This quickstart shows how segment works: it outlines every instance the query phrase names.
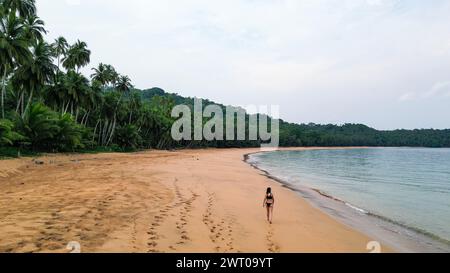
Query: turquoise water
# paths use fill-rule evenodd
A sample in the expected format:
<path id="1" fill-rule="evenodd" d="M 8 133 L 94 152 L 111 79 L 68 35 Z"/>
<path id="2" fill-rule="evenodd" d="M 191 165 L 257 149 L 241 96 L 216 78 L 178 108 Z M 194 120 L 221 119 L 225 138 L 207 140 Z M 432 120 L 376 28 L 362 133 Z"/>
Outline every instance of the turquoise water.
<path id="1" fill-rule="evenodd" d="M 283 179 L 291 184 L 316 189 L 350 204 L 370 214 L 376 215 L 388 220 L 444 241 L 450 241 L 450 149 L 400 148 L 371 148 L 365 149 L 330 150 L 284 151 L 257 154 L 250 157 L 251 163 L 279 178 Z"/>

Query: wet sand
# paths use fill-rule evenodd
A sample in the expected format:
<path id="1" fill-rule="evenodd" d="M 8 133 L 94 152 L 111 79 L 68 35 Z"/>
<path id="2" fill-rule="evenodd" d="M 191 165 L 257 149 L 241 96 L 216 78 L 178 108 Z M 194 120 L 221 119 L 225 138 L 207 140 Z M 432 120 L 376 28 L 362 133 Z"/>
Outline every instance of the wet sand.
<path id="1" fill-rule="evenodd" d="M 371 238 L 339 222 L 312 206 L 297 193 L 286 188 L 243 161 L 245 155 L 259 151 L 259 149 L 206 149 L 208 150 L 156 151 L 122 154 L 70 155 L 48 155 L 34 160 L 27 158 L 0 161 L 0 252 L 70 252 L 66 247 L 69 242 L 75 241 L 80 243 L 82 252 L 256 252 L 368 252 L 366 247 Z M 269 186 L 273 188 L 276 200 L 273 225 L 267 224 L 265 216 L 265 210 L 262 206 L 265 190 Z"/>

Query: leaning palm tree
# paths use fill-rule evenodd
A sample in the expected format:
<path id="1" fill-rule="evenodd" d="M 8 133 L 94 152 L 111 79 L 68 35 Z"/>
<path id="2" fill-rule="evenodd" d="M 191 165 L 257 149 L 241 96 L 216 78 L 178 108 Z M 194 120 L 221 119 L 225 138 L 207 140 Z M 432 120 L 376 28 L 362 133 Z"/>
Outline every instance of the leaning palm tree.
<path id="1" fill-rule="evenodd" d="M 123 94 L 125 94 L 129 92 L 133 87 L 133 86 L 129 77 L 127 76 L 119 76 L 115 86 L 117 90 Z"/>
<path id="2" fill-rule="evenodd" d="M 119 74 L 116 70 L 112 65 L 106 65 L 106 71 L 108 82 L 109 83 L 114 87 L 115 86 L 117 81 L 118 81 L 119 75 Z"/>
<path id="3" fill-rule="evenodd" d="M 58 70 L 60 70 L 60 68 L 61 58 L 66 55 L 67 51 L 69 47 L 67 40 L 63 37 L 61 36 L 57 38 L 52 45 L 54 52 L 55 55 L 53 55 L 57 58 L 57 62 Z"/>
<path id="4" fill-rule="evenodd" d="M 138 92 L 134 91 L 136 92 L 131 92 L 129 95 L 129 99 L 128 103 L 129 109 L 129 117 L 128 124 L 131 125 L 134 112 L 136 111 L 137 112 L 140 110 L 138 109 L 142 109 L 142 105 L 141 96 Z"/>
<path id="5" fill-rule="evenodd" d="M 77 121 L 79 113 L 80 108 L 85 104 L 85 101 L 88 97 L 90 91 L 89 80 L 81 74 L 74 71 L 69 71 L 66 76 L 64 80 L 64 85 L 67 92 L 66 96 L 67 100 L 67 105 L 64 114 L 68 111 L 69 104 L 70 106 L 70 111 L 73 116 L 75 113 L 75 121 Z"/>
<path id="6" fill-rule="evenodd" d="M 86 126 L 89 121 L 90 115 L 98 109 L 102 103 L 102 88 L 98 82 L 93 82 L 93 84 L 89 86 L 87 94 L 84 95 L 82 102 L 82 107 L 84 112 L 82 117 L 80 121 L 80 124 Z"/>
<path id="7" fill-rule="evenodd" d="M 39 92 L 44 85 L 51 82 L 54 77 L 56 66 L 53 62 L 52 48 L 49 44 L 43 41 L 39 41 L 33 48 L 31 61 L 19 67 L 14 75 L 13 80 L 16 86 L 21 86 L 23 91 L 20 97 L 21 109 L 23 109 L 24 103 L 24 91 L 28 91 L 28 101 L 25 110 L 21 111 L 23 116 L 31 104 L 34 94 Z M 19 104 L 17 108 L 19 110 Z"/>
<path id="8" fill-rule="evenodd" d="M 85 66 L 90 63 L 90 59 L 91 51 L 87 49 L 87 44 L 84 42 L 78 40 L 75 44 L 70 47 L 67 53 L 63 60 L 63 67 L 67 69 L 68 70 L 76 70 L 78 74 L 80 68 Z"/>
<path id="9" fill-rule="evenodd" d="M 63 82 L 64 82 L 64 80 L 65 74 L 61 73 L 60 77 L 59 75 L 60 80 L 55 82 L 53 85 L 48 85 L 43 89 L 43 93 L 42 95 L 44 99 L 46 105 L 50 106 L 51 107 L 53 111 L 62 113 L 63 115 L 64 109 L 66 104 L 64 103 L 67 98 L 66 93 L 67 95 L 67 92 Z"/>
<path id="10" fill-rule="evenodd" d="M 61 76 L 62 73 L 60 68 L 61 64 L 61 59 L 66 56 L 69 46 L 67 41 L 64 37 L 60 36 L 61 37 L 56 38 L 53 44 L 51 45 L 53 50 L 54 56 L 57 60 L 57 70 L 55 76 L 55 84 L 59 84 Z"/>
<path id="11" fill-rule="evenodd" d="M 119 79 L 120 75 L 119 73 L 114 70 L 112 70 L 110 76 L 110 82 L 112 86 L 116 86 L 117 83 Z"/>
<path id="12" fill-rule="evenodd" d="M 104 132 L 106 129 L 106 134 L 101 142 L 102 147 L 104 145 L 109 146 L 115 134 L 116 127 L 119 108 L 121 105 L 123 95 L 129 92 L 133 86 L 132 86 L 130 78 L 127 76 L 119 76 L 118 74 L 114 76 L 118 80 L 115 80 L 115 87 L 119 93 L 115 92 L 111 93 L 107 100 L 105 101 L 105 105 L 107 105 L 106 102 L 113 103 L 109 105 L 111 106 L 115 105 L 111 110 L 109 115 L 106 115 L 106 120 L 104 126 Z"/>
<path id="13" fill-rule="evenodd" d="M 17 18 L 16 13 L 11 13 L 6 16 L 3 16 L 0 20 L 0 61 L 1 65 L 0 70 L 2 74 L 2 84 L 1 99 L 2 117 L 4 117 L 4 104 L 6 85 L 7 77 L 12 69 L 13 69 L 20 64 L 24 64 L 28 62 L 31 56 L 29 48 L 30 43 L 28 39 L 26 39 L 26 34 L 24 26 L 21 19 Z"/>
<path id="14" fill-rule="evenodd" d="M 0 2 L 3 7 L 6 11 L 7 12 L 13 13 L 18 15 L 21 17 L 26 17 L 31 16 L 36 14 L 36 9 L 35 0 L 1 0 Z"/>
<path id="15" fill-rule="evenodd" d="M 115 84 L 115 87 L 120 94 L 120 97 L 117 104 L 117 109 L 121 102 L 124 95 L 129 93 L 133 86 L 129 77 L 127 76 L 123 76 L 119 75 Z"/>
<path id="16" fill-rule="evenodd" d="M 44 23 L 38 16 L 34 15 L 29 15 L 31 16 L 26 17 L 24 21 L 24 27 L 26 35 L 26 38 L 30 40 L 31 41 L 38 41 L 43 40 L 43 35 L 47 33 L 47 32 L 44 27 Z"/>
<path id="17" fill-rule="evenodd" d="M 105 87 L 109 81 L 109 72 L 106 65 L 102 63 L 101 62 L 98 66 L 98 68 L 92 68 L 92 69 L 94 72 L 91 76 L 92 81 L 95 81 L 101 84 L 102 88 L 106 88 Z"/>
<path id="18" fill-rule="evenodd" d="M 103 89 L 105 89 L 108 85 L 109 84 L 113 87 L 115 87 L 117 82 L 120 75 L 116 72 L 115 68 L 111 65 L 100 63 L 98 67 L 99 68 L 93 68 L 94 73 L 91 75 L 91 79 L 101 84 Z"/>

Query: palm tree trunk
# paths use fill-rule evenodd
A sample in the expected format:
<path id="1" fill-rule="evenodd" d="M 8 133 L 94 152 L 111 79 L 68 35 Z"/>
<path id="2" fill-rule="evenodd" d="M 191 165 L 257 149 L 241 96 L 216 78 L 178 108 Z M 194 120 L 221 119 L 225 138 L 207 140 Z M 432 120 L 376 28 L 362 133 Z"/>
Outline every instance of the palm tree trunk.
<path id="1" fill-rule="evenodd" d="M 78 106 L 76 109 L 75 122 L 78 122 L 79 108 Z"/>
<path id="2" fill-rule="evenodd" d="M 34 88 L 32 88 L 30 94 L 27 104 L 27 105 L 24 112 L 22 113 L 22 117 L 24 117 L 26 112 L 27 112 L 32 102 L 32 100 L 34 92 Z"/>
<path id="3" fill-rule="evenodd" d="M 109 146 L 110 142 L 111 143 L 113 136 L 115 132 L 116 124 L 116 117 L 114 117 L 114 120 L 113 125 L 111 129 L 110 135 L 106 146 Z"/>
<path id="4" fill-rule="evenodd" d="M 84 121 L 84 126 L 86 126 L 89 119 L 91 110 L 90 110 L 86 113 L 86 117 Z"/>
<path id="5" fill-rule="evenodd" d="M 97 144 L 101 146 L 101 142 L 102 130 L 102 121 L 103 120 L 99 119 L 99 132 L 97 140 Z M 94 136 L 95 138 L 95 135 Z"/>
<path id="6" fill-rule="evenodd" d="M 22 115 L 23 111 L 24 92 L 23 90 L 19 92 L 21 93 L 20 94 L 18 100 L 17 99 L 16 113 Z"/>
<path id="7" fill-rule="evenodd" d="M 24 107 L 25 93 L 26 92 L 22 91 L 21 102 L 21 115 L 23 115 L 24 111 Z"/>
<path id="8" fill-rule="evenodd" d="M 63 114 L 66 114 L 68 110 L 69 104 L 70 106 L 70 101 L 68 102 L 67 103 L 63 111 Z"/>
<path id="9" fill-rule="evenodd" d="M 116 114 L 118 108 L 123 98 L 123 95 L 125 94 L 121 93 L 120 97 L 115 108 L 115 112 L 114 110 L 115 114 Z"/>
<path id="10" fill-rule="evenodd" d="M 2 118 L 5 118 L 4 103 L 6 88 L 6 64 L 4 67 L 4 72 L 2 80 L 2 84 L 1 99 L 2 116 Z"/>
<path id="11" fill-rule="evenodd" d="M 19 95 L 16 106 L 16 113 L 20 113 L 19 112 L 21 101 L 22 92 L 20 92 Z"/>
<path id="12" fill-rule="evenodd" d="M 101 146 L 104 146 L 106 141 L 106 136 L 109 126 L 109 121 L 107 118 L 105 122 L 104 122 L 101 138 Z"/>
<path id="13" fill-rule="evenodd" d="M 58 69 L 57 68 L 56 79 L 56 84 L 60 83 L 59 82 L 60 65 L 60 55 L 58 53 L 58 60 L 57 64 L 58 63 L 57 67 Z"/>
<path id="14" fill-rule="evenodd" d="M 97 131 L 97 129 L 101 121 L 102 120 L 98 120 L 98 121 L 95 127 L 93 135 L 92 142 L 94 142 L 96 133 Z"/>
<path id="15" fill-rule="evenodd" d="M 104 145 L 107 146 L 108 146 L 108 143 L 109 137 L 111 133 L 114 123 L 115 122 L 110 121 L 108 126 L 104 137 L 105 137 L 104 141 Z"/>
<path id="16" fill-rule="evenodd" d="M 84 125 L 84 121 L 86 117 L 86 114 L 88 113 L 84 113 L 80 121 L 80 124 L 83 125 Z"/>

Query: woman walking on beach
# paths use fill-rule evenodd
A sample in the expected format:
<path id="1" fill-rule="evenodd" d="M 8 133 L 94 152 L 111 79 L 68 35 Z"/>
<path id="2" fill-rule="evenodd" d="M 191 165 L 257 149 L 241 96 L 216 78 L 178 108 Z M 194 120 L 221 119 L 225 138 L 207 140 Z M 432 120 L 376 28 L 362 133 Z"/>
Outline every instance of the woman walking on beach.
<path id="1" fill-rule="evenodd" d="M 267 211 L 267 219 L 270 224 L 272 224 L 273 212 L 274 202 L 275 204 L 274 196 L 273 196 L 271 188 L 267 188 L 267 189 L 263 205 L 263 207 L 266 207 Z"/>

